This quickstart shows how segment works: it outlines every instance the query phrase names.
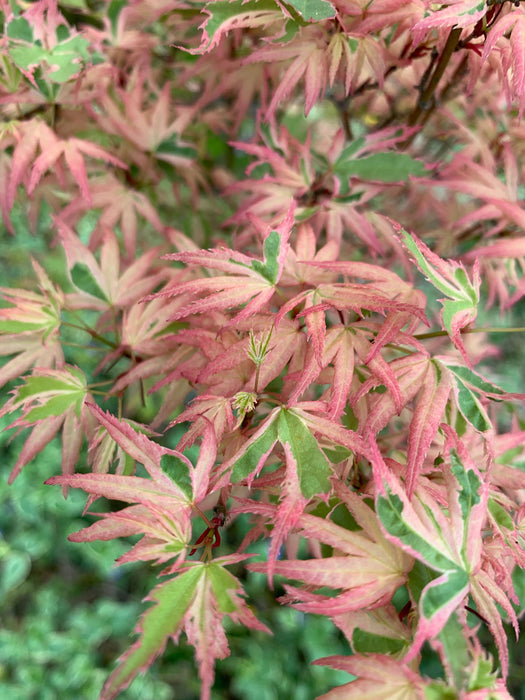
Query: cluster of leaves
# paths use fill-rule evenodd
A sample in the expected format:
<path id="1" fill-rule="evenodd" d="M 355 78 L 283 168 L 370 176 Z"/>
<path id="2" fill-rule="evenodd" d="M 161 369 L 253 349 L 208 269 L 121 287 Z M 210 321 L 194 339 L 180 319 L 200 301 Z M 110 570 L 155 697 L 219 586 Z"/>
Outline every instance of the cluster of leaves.
<path id="1" fill-rule="evenodd" d="M 525 430 L 519 395 L 504 390 L 478 366 L 498 352 L 475 327 L 481 297 L 509 310 L 525 295 L 522 170 L 525 136 L 520 122 L 525 103 L 524 12 L 518 3 L 465 0 L 395 2 L 331 0 L 265 0 L 64 2 L 41 0 L 28 6 L 3 2 L 4 39 L 0 51 L 0 108 L 3 112 L 0 202 L 4 226 L 14 234 L 22 216 L 35 230 L 47 215 L 65 259 L 63 273 L 54 276 L 35 261 L 33 289 L 2 288 L 0 385 L 18 382 L 0 410 L 27 438 L 10 475 L 12 481 L 57 434 L 62 439 L 62 472 L 46 482 L 87 492 L 87 508 L 101 496 L 127 505 L 100 513 L 93 524 L 69 537 L 76 542 L 142 536 L 117 562 L 147 561 L 164 566 L 137 628 L 138 637 L 104 685 L 100 700 L 113 699 L 183 631 L 195 649 L 204 700 L 210 699 L 215 662 L 229 655 L 225 623 L 268 632 L 245 597 L 238 571 L 255 540 L 268 539 L 266 562 L 245 564 L 250 570 L 288 579 L 282 603 L 329 618 L 348 640 L 348 654 L 318 660 L 357 677 L 322 697 L 505 700 L 508 669 L 506 620 L 517 633 L 520 604 L 512 573 L 525 568 L 523 447 Z M 252 517 L 248 535 L 217 557 L 223 526 L 242 512 Z M 436 649 L 444 668 L 441 680 L 427 678 L 419 666 L 424 643 Z M 479 625 L 490 628 L 499 654 L 497 663 L 480 647 Z M 184 426 L 176 447 L 168 446 L 165 435 Z M 89 470 L 77 469 L 85 451 Z"/>

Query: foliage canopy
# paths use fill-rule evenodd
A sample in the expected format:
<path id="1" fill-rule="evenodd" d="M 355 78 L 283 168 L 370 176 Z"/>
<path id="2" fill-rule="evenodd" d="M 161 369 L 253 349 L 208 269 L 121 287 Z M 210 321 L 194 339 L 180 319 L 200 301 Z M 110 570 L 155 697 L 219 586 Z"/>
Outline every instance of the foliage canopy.
<path id="1" fill-rule="evenodd" d="M 486 362 L 501 352 L 478 321 L 481 304 L 511 313 L 525 294 L 524 190 L 525 13 L 520 3 L 486 0 L 214 0 L 147 0 L 2 1 L 0 209 L 15 248 L 21 227 L 30 230 L 64 255 L 47 269 L 34 259 L 32 285 L 2 287 L 0 386 L 5 387 L 0 414 L 27 437 L 9 477 L 13 481 L 57 434 L 62 440 L 62 472 L 45 483 L 85 491 L 88 509 L 99 497 L 118 502 L 70 539 L 76 543 L 140 536 L 118 562 L 144 560 L 163 567 L 136 629 L 138 636 L 105 683 L 99 700 L 112 700 L 183 631 L 195 652 L 204 700 L 210 699 L 215 661 L 229 656 L 225 622 L 269 632 L 244 594 L 241 567 L 285 580 L 284 604 L 329 618 L 348 641 L 348 654 L 317 660 L 357 677 L 321 696 L 327 700 L 369 698 L 507 700 L 507 621 L 518 634 L 523 572 L 525 499 L 523 394 L 506 391 Z M 221 532 L 241 513 L 251 517 L 248 535 L 230 552 L 221 543 Z M 421 651 L 428 642 L 443 662 L 442 679 L 429 679 L 421 669 Z M 491 658 L 479 642 L 480 624 L 493 633 L 498 659 Z M 250 544 L 262 538 L 268 541 L 266 562 L 251 562 Z M 86 453 L 89 470 L 77 468 Z"/>

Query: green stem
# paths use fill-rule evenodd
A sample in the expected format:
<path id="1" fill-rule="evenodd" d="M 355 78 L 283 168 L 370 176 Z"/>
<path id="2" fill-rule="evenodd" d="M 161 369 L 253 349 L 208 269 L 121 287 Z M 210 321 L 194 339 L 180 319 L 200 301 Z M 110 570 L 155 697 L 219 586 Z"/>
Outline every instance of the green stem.
<path id="1" fill-rule="evenodd" d="M 61 321 L 61 326 L 65 326 L 88 333 L 92 338 L 97 340 L 100 342 L 105 344 L 114 349 L 119 346 L 113 342 L 101 335 L 85 324 L 82 321 L 78 322 L 82 325 L 65 321 Z"/>
<path id="2" fill-rule="evenodd" d="M 488 327 L 486 328 L 466 329 L 461 332 L 462 334 L 485 333 L 510 333 L 525 332 L 525 327 L 509 327 L 505 328 L 501 327 Z M 435 331 L 426 333 L 416 334 L 413 337 L 418 340 L 431 339 L 429 338 L 445 337 L 449 334 L 445 331 Z"/>

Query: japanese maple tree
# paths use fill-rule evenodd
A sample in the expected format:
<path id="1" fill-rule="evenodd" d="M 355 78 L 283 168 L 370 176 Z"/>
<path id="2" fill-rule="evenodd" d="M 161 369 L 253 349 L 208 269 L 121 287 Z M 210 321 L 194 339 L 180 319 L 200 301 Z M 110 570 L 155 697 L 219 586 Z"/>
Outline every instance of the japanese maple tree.
<path id="1" fill-rule="evenodd" d="M 510 314 L 525 294 L 525 129 L 525 11 L 519 1 L 498 0 L 132 0 L 3 2 L 0 77 L 1 108 L 0 209 L 14 247 L 20 218 L 38 235 L 41 218 L 51 216 L 55 244 L 63 253 L 61 275 L 34 260 L 34 279 L 23 288 L 2 287 L 0 383 L 4 388 L 0 413 L 28 437 L 9 477 L 11 482 L 58 433 L 63 445 L 62 470 L 45 483 L 84 490 L 94 523 L 69 537 L 75 543 L 139 535 L 118 563 L 143 560 L 158 565 L 159 583 L 150 593 L 133 642 L 101 689 L 100 700 L 111 700 L 183 633 L 194 649 L 204 700 L 211 697 L 215 661 L 230 654 L 224 621 L 271 632 L 257 617 L 257 601 L 247 601 L 238 565 L 266 574 L 269 587 L 284 585 L 281 603 L 329 619 L 347 640 L 348 654 L 316 660 L 357 677 L 321 696 L 327 700 L 420 699 L 502 700 L 509 697 L 508 633 L 518 635 L 525 565 L 525 421 L 522 387 L 507 391 L 492 359 L 502 350 L 492 344 L 478 312 L 486 306 Z M 249 532 L 232 548 L 221 543 L 221 531 L 240 514 L 250 514 Z M 420 666 L 425 643 L 440 656 L 443 677 L 429 679 Z M 494 658 L 480 645 L 480 627 L 487 627 L 496 642 Z M 252 562 L 251 543 L 267 540 L 267 560 Z M 100 497 L 118 503 L 100 513 L 91 510 Z"/>

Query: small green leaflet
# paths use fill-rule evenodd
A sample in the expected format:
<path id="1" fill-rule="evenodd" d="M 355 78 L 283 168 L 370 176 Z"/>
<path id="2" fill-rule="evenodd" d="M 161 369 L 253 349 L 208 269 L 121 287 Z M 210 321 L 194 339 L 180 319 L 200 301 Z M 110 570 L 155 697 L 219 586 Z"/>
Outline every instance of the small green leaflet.
<path id="1" fill-rule="evenodd" d="M 429 620 L 435 615 L 439 613 L 441 609 L 447 605 L 459 595 L 463 590 L 468 589 L 469 577 L 464 569 L 456 568 L 449 571 L 445 572 L 444 576 L 439 578 L 440 584 L 430 586 L 424 589 L 421 596 L 420 603 L 423 616 Z"/>
<path id="2" fill-rule="evenodd" d="M 279 274 L 279 256 L 281 253 L 282 238 L 278 231 L 273 230 L 269 233 L 264 242 L 264 248 L 263 261 L 253 259 L 249 265 L 230 258 L 230 262 L 252 270 L 256 272 L 271 284 L 276 284 Z"/>
<path id="3" fill-rule="evenodd" d="M 414 159 L 404 153 L 390 152 L 376 153 L 369 156 L 353 159 L 352 145 L 344 151 L 334 165 L 334 172 L 340 179 L 347 179 L 351 177 L 357 177 L 363 180 L 368 180 L 384 182 L 399 182 L 406 181 L 410 175 L 417 176 L 422 176 L 426 174 L 426 169 L 424 163 Z M 363 144 L 358 142 L 360 148 Z"/>
<path id="4" fill-rule="evenodd" d="M 55 318 L 54 320 L 50 317 L 49 322 L 28 322 L 16 320 L 8 320 L 4 321 L 0 320 L 0 333 L 12 333 L 16 334 L 29 331 L 43 330 L 47 329 L 52 330 L 58 325 Z"/>
<path id="5" fill-rule="evenodd" d="M 330 466 L 323 452 L 319 447 L 317 442 L 302 420 L 290 410 L 283 408 L 276 412 L 268 422 L 265 430 L 255 438 L 251 440 L 248 446 L 233 464 L 232 481 L 237 482 L 246 478 L 260 468 L 278 440 L 283 445 L 288 445 L 291 453 L 295 461 L 301 492 L 305 498 L 310 498 L 316 494 L 329 492 L 330 488 L 329 477 L 331 473 Z"/>
<path id="6" fill-rule="evenodd" d="M 352 639 L 352 646 L 355 653 L 370 654 L 368 653 L 387 654 L 394 654 L 402 651 L 406 646 L 406 642 L 401 639 L 388 637 L 371 633 L 356 627 L 353 632 Z"/>
<path id="7" fill-rule="evenodd" d="M 23 17 L 16 17 L 7 24 L 6 30 L 7 38 L 29 42 L 33 42 L 33 31 L 28 21 Z"/>
<path id="8" fill-rule="evenodd" d="M 166 454 L 161 455 L 160 466 L 162 470 L 181 490 L 188 499 L 192 501 L 193 493 L 190 470 L 188 464 L 182 459 L 176 455 Z"/>
<path id="9" fill-rule="evenodd" d="M 255 471 L 262 459 L 270 453 L 277 440 L 277 423 L 275 415 L 263 433 L 250 443 L 239 458 L 233 463 L 232 480 L 235 483 L 246 478 Z"/>
<path id="10" fill-rule="evenodd" d="M 88 266 L 83 263 L 75 263 L 71 270 L 71 278 L 74 284 L 78 289 L 104 301 L 108 301 L 107 297 L 98 284 L 92 274 Z"/>
<path id="11" fill-rule="evenodd" d="M 433 682 L 429 682 L 424 688 L 424 700 L 457 700 L 457 693 L 455 689 L 448 686 L 445 686 L 443 681 L 437 681 Z"/>
<path id="12" fill-rule="evenodd" d="M 511 517 L 503 507 L 491 497 L 489 497 L 488 504 L 488 509 L 490 514 L 497 524 L 501 528 L 508 530 L 512 532 L 514 529 L 514 525 L 513 521 Z"/>
<path id="13" fill-rule="evenodd" d="M 487 394 L 499 395 L 503 398 L 506 393 L 502 388 L 487 380 L 464 365 L 457 365 L 450 362 L 446 362 L 446 366 L 459 378 L 463 381 L 466 382 L 482 393 Z"/>
<path id="14" fill-rule="evenodd" d="M 175 136 L 166 139 L 159 143 L 155 150 L 155 154 L 162 158 L 163 155 L 171 156 L 172 155 L 188 159 L 194 159 L 198 156 L 196 149 L 188 145 L 179 145 Z"/>
<path id="15" fill-rule="evenodd" d="M 208 564 L 207 574 L 212 586 L 217 602 L 218 608 L 221 613 L 228 614 L 234 613 L 238 608 L 227 591 L 238 589 L 238 582 L 234 576 L 221 566 L 212 562 Z"/>
<path id="16" fill-rule="evenodd" d="M 272 284 L 276 283 L 279 273 L 279 268 L 278 257 L 280 253 L 281 245 L 281 235 L 275 230 L 269 233 L 264 242 L 264 262 L 253 260 L 251 267 Z"/>
<path id="17" fill-rule="evenodd" d="M 456 383 L 458 391 L 457 397 L 458 401 L 458 407 L 461 413 L 467 422 L 479 432 L 484 432 L 490 429 L 492 425 L 486 413 L 475 394 L 462 382 L 456 378 Z"/>
<path id="18" fill-rule="evenodd" d="M 459 487 L 458 494 L 458 500 L 461 510 L 464 522 L 468 523 L 472 509 L 476 505 L 480 502 L 481 478 L 471 469 L 466 469 L 460 459 L 456 451 L 451 448 L 450 453 L 451 471 L 457 482 Z"/>
<path id="19" fill-rule="evenodd" d="M 107 12 L 108 18 L 110 21 L 111 29 L 113 37 L 117 38 L 118 30 L 118 20 L 121 13 L 124 8 L 127 4 L 127 0 L 112 0 L 109 5 Z"/>
<path id="20" fill-rule="evenodd" d="M 336 13 L 332 4 L 326 0 L 287 0 L 286 4 L 291 5 L 301 16 L 305 21 L 317 21 L 335 18 Z"/>
<path id="21" fill-rule="evenodd" d="M 437 576 L 420 561 L 416 561 L 413 568 L 408 577 L 408 586 L 412 595 L 417 602 L 420 613 L 420 617 L 411 653 L 414 653 L 414 647 L 419 650 L 424 641 L 436 636 L 444 643 L 450 643 L 450 636 L 454 631 L 455 611 L 467 594 L 469 587 L 469 576 L 463 569 L 456 567 Z M 458 654 L 461 655 L 461 648 L 458 646 Z"/>
<path id="22" fill-rule="evenodd" d="M 445 649 L 445 653 L 450 665 L 456 688 L 461 688 L 466 687 L 466 683 L 468 679 L 470 661 L 471 657 L 468 648 L 469 643 L 465 637 L 463 625 L 460 622 L 456 611 L 449 618 L 439 634 L 439 640 Z"/>
<path id="23" fill-rule="evenodd" d="M 331 472 L 327 460 L 315 439 L 302 420 L 291 411 L 282 408 L 278 421 L 278 438 L 282 445 L 288 444 L 296 461 L 301 492 L 305 498 L 310 498 L 319 493 L 327 493 L 330 489 L 329 477 Z"/>
<path id="24" fill-rule="evenodd" d="M 454 344 L 467 360 L 466 352 L 461 339 L 461 330 L 476 319 L 479 294 L 480 281 L 477 267 L 473 271 L 473 281 L 470 281 L 464 268 L 456 262 L 442 259 L 437 255 L 422 241 L 415 236 L 410 234 L 398 225 L 393 224 L 401 240 L 414 259 L 419 269 L 436 289 L 445 294 L 449 298 L 439 300 L 443 307 L 442 312 L 442 318 L 443 326 Z"/>

